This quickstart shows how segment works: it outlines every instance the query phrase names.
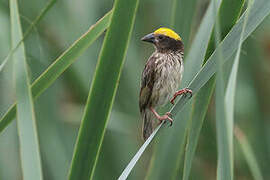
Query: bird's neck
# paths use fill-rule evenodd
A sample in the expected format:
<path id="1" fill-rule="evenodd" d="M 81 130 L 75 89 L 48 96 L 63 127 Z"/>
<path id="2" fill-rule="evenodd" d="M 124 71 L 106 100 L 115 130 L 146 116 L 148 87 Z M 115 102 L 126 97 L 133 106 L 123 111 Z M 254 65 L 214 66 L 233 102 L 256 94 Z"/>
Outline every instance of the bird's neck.
<path id="1" fill-rule="evenodd" d="M 166 49 L 157 49 L 156 47 L 156 52 L 159 53 L 163 54 L 167 55 L 165 54 L 170 55 L 177 55 L 182 57 L 184 55 L 184 51 L 181 49 L 176 50 Z"/>

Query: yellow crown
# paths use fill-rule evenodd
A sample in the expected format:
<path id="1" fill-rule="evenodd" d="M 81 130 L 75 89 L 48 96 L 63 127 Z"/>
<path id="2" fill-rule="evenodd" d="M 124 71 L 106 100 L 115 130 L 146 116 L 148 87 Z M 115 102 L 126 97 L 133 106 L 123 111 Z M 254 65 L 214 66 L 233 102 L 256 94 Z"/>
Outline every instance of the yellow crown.
<path id="1" fill-rule="evenodd" d="M 153 33 L 156 34 L 161 34 L 167 36 L 176 40 L 181 40 L 181 37 L 176 33 L 172 30 L 168 28 L 163 27 L 158 29 Z"/>

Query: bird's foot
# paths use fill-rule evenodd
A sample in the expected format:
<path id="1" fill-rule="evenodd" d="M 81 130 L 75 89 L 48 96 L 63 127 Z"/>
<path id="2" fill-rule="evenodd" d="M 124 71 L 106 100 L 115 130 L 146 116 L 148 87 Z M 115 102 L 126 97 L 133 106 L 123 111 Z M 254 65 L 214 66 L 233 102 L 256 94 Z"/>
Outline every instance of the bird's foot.
<path id="1" fill-rule="evenodd" d="M 173 123 L 173 119 L 169 116 L 172 116 L 170 112 L 166 112 L 165 115 L 157 117 L 157 118 L 159 121 L 158 125 L 159 124 L 160 124 L 165 120 L 166 121 L 167 119 L 170 123 L 170 125 L 171 127 Z"/>
<path id="2" fill-rule="evenodd" d="M 158 125 L 159 124 L 163 123 L 162 122 L 167 120 L 170 121 L 170 126 L 172 126 L 173 120 L 170 116 L 171 116 L 173 115 L 169 112 L 167 112 L 162 116 L 161 116 L 156 112 L 154 108 L 150 108 L 150 109 L 159 121 Z"/>
<path id="3" fill-rule="evenodd" d="M 170 101 L 174 106 L 174 100 L 175 100 L 177 96 L 182 95 L 184 95 L 186 98 L 187 94 L 190 94 L 189 98 L 193 97 L 192 96 L 192 90 L 187 88 L 183 88 L 185 89 L 180 90 L 175 93 L 173 97 Z"/>

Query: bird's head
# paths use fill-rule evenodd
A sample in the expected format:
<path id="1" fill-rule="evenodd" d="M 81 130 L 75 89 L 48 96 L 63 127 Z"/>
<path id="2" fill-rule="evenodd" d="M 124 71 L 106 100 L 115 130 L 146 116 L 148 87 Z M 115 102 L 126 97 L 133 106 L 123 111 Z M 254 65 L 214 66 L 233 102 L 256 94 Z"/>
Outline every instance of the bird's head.
<path id="1" fill-rule="evenodd" d="M 182 41 L 182 40 L 179 35 L 172 30 L 168 28 L 163 27 L 158 29 L 152 33 L 148 34 L 141 39 L 143 41 L 149 42 L 154 44 L 154 45 L 159 52 L 178 51 L 182 51 L 183 53 L 184 47 Z"/>

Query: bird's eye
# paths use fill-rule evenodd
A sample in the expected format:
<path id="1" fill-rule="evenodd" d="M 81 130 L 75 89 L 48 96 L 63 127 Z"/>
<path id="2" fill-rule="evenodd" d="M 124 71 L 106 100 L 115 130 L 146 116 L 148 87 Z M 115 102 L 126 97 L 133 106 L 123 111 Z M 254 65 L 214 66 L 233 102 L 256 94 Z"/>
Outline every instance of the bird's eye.
<path id="1" fill-rule="evenodd" d="M 164 39 L 164 36 L 158 36 L 159 41 L 160 40 Z"/>

